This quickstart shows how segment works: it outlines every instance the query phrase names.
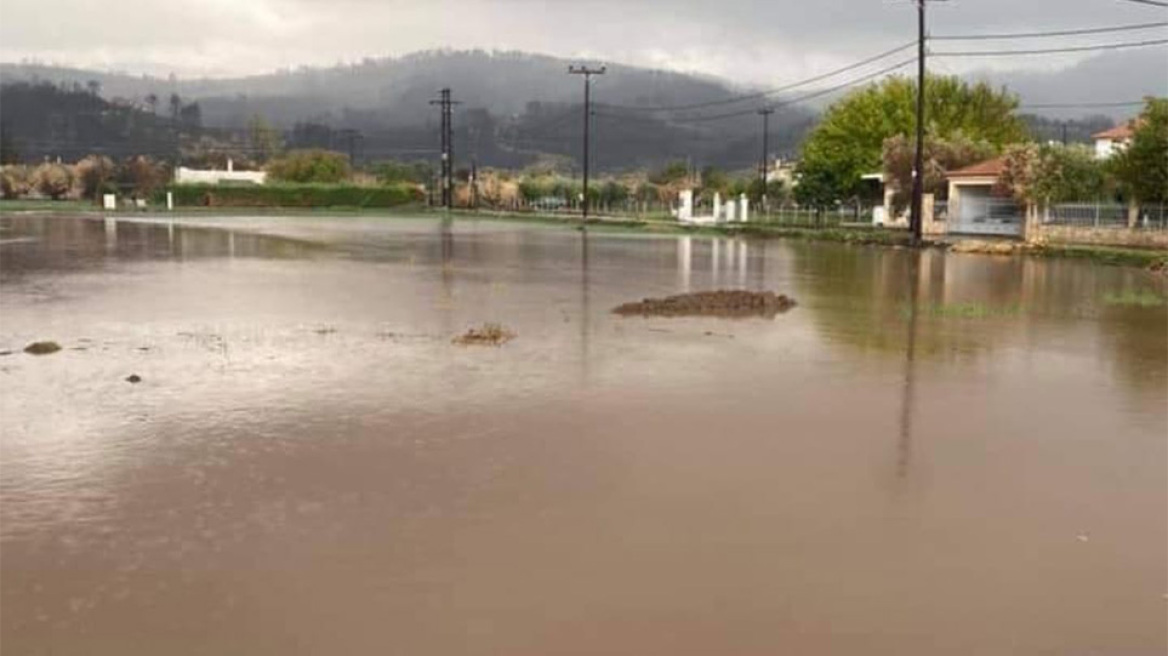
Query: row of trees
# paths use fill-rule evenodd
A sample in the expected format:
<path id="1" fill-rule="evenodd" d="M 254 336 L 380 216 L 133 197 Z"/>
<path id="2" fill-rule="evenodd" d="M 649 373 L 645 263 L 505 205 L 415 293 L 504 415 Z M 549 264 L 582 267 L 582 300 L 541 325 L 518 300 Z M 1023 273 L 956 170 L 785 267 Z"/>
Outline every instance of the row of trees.
<path id="1" fill-rule="evenodd" d="M 1025 202 L 1044 204 L 1115 199 L 1151 204 L 1168 203 L 1168 99 L 1150 99 L 1136 124 L 1131 143 L 1111 157 L 1103 160 L 1097 158 L 1093 150 L 1084 146 L 1065 146 L 1057 144 L 1018 144 L 1005 149 L 1004 170 L 999 179 L 999 191 Z"/>
<path id="2" fill-rule="evenodd" d="M 125 193 L 140 197 L 148 197 L 165 184 L 170 176 L 169 166 L 145 156 L 133 156 L 116 163 L 106 156 L 91 155 L 73 164 L 47 162 L 37 165 L 5 165 L 0 168 L 0 192 L 6 200 L 24 198 L 34 194 L 54 200 L 72 198 L 97 199 L 104 193 Z"/>
<path id="3" fill-rule="evenodd" d="M 1004 89 L 995 89 L 984 83 L 971 84 L 954 77 L 933 76 L 926 79 L 926 134 L 922 180 L 925 191 L 943 198 L 947 192 L 947 172 L 1000 155 L 1007 157 L 1007 172 L 999 186 L 1001 192 L 1026 200 L 1050 202 L 1120 198 L 1152 203 L 1168 202 L 1168 100 L 1149 98 L 1137 125 L 1132 145 L 1105 162 L 1096 159 L 1091 149 L 1081 145 L 1040 144 L 1032 142 L 1025 119 L 1017 114 L 1018 98 Z M 862 175 L 882 170 L 894 189 L 893 204 L 900 210 L 908 203 L 912 184 L 914 150 L 916 85 L 911 79 L 893 77 L 850 94 L 830 107 L 802 146 L 797 186 L 791 191 L 800 204 L 824 208 L 863 195 Z"/>

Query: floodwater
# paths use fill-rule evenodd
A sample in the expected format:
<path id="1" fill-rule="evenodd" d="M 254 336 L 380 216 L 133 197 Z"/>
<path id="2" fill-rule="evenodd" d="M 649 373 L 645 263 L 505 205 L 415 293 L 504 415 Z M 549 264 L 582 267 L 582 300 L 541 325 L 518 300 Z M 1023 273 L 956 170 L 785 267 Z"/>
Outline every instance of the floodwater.
<path id="1" fill-rule="evenodd" d="M 0 464 L 0 641 L 5 655 L 260 654 L 496 655 L 609 654 L 1163 655 L 1168 645 L 1168 317 L 1166 279 L 1146 272 L 1071 261 L 1001 258 L 837 245 L 573 231 L 564 227 L 431 219 L 284 217 L 113 220 L 9 215 L 0 218 L 0 350 Z M 795 297 L 799 306 L 772 319 L 620 318 L 609 311 L 625 301 L 717 288 L 769 290 Z M 504 324 L 517 338 L 501 347 L 456 345 L 451 338 L 486 321 Z M 40 357 L 21 352 L 37 340 L 56 340 L 64 350 Z"/>

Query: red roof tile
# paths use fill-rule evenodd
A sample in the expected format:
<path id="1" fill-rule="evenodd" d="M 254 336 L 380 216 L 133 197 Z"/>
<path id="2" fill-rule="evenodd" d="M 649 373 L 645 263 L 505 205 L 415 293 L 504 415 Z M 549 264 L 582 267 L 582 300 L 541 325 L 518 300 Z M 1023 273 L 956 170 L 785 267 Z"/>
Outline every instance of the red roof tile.
<path id="1" fill-rule="evenodd" d="M 1001 174 L 1005 167 L 1005 157 L 998 157 L 992 159 L 983 161 L 957 170 L 948 172 L 947 177 L 951 178 L 972 177 L 995 177 Z"/>
<path id="2" fill-rule="evenodd" d="M 1125 123 L 1101 132 L 1092 135 L 1092 138 L 1098 140 L 1102 139 L 1119 140 L 1129 139 L 1133 136 L 1134 130 L 1134 121 L 1130 121 Z"/>

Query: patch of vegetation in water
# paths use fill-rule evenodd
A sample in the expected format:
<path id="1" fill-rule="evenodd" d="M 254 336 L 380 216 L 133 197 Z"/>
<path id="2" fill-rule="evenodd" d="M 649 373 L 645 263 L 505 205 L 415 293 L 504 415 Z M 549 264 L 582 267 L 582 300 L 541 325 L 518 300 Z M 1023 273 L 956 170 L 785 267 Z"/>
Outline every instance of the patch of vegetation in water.
<path id="1" fill-rule="evenodd" d="M 930 318 L 953 319 L 986 319 L 1021 316 L 1022 312 L 1021 305 L 993 306 L 976 302 L 940 304 L 926 304 L 916 307 L 917 316 Z M 906 320 L 912 316 L 913 309 L 906 305 L 901 308 L 901 314 Z"/>
<path id="2" fill-rule="evenodd" d="M 1110 306 L 1130 307 L 1153 308 L 1163 307 L 1168 301 L 1158 293 L 1145 289 L 1140 290 L 1125 290 L 1121 292 L 1110 292 L 1104 295 L 1104 303 Z"/>

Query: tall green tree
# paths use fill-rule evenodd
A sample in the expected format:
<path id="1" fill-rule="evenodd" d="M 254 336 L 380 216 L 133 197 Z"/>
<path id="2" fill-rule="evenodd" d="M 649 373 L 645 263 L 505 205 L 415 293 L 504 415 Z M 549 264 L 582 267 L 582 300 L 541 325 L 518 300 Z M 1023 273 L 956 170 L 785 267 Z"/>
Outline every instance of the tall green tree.
<path id="1" fill-rule="evenodd" d="M 796 197 L 802 202 L 820 206 L 851 197 L 858 193 L 862 175 L 881 170 L 884 141 L 890 137 L 915 134 L 916 82 L 904 77 L 892 77 L 853 92 L 831 106 L 802 146 L 799 172 L 800 186 L 808 185 L 803 191 L 796 190 Z M 929 138 L 951 139 L 959 135 L 972 142 L 985 142 L 998 149 L 1008 144 L 1026 139 L 1026 127 L 1015 114 L 1018 98 L 1004 90 L 997 90 L 985 83 L 970 84 L 956 77 L 932 76 L 925 81 L 926 133 Z"/>
<path id="2" fill-rule="evenodd" d="M 248 123 L 248 134 L 252 155 L 256 161 L 262 163 L 266 162 L 279 153 L 283 146 L 283 140 L 280 132 L 276 129 L 260 114 L 255 114 Z"/>
<path id="3" fill-rule="evenodd" d="M 339 183 L 344 181 L 350 176 L 350 167 L 348 158 L 345 154 L 321 149 L 292 150 L 285 155 L 269 162 L 266 168 L 267 172 L 274 180 L 299 183 Z"/>
<path id="4" fill-rule="evenodd" d="M 1140 203 L 1168 203 L 1168 98 L 1148 98 L 1144 109 L 1137 121 L 1131 143 L 1111 159 L 1110 166 L 1124 193 Z"/>

